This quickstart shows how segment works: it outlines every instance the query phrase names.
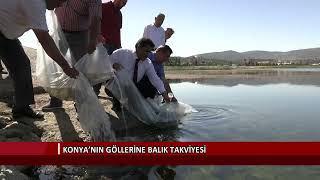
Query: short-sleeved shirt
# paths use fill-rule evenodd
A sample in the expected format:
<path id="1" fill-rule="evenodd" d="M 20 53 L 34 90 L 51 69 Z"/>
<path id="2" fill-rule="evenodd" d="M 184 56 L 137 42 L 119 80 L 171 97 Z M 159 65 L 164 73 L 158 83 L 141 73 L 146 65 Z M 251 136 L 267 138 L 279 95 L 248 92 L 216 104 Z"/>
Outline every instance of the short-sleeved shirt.
<path id="1" fill-rule="evenodd" d="M 102 5 L 102 12 L 101 29 L 101 33 L 105 40 L 105 43 L 114 45 L 118 48 L 122 47 L 121 46 L 121 37 L 122 19 L 122 14 L 119 8 L 115 7 L 112 1 L 108 1 L 110 2 L 104 3 Z"/>
<path id="2" fill-rule="evenodd" d="M 151 39 L 155 45 L 155 48 L 159 47 L 161 45 L 165 45 L 165 30 L 161 27 L 156 27 L 155 25 L 151 24 L 147 26 L 146 26 L 144 30 L 143 37 Z"/>
<path id="3" fill-rule="evenodd" d="M 164 68 L 163 64 L 158 64 L 156 61 L 155 54 L 156 56 L 155 52 L 151 52 L 148 56 L 148 57 L 151 61 L 153 64 L 155 70 L 157 74 L 160 79 L 164 79 L 165 77 Z"/>
<path id="4" fill-rule="evenodd" d="M 46 12 L 46 4 L 44 0 L 0 0 L 0 30 L 5 37 L 9 39 L 16 39 L 21 36 L 27 31 L 31 29 L 35 29 L 48 31 L 45 14 Z"/>
<path id="5" fill-rule="evenodd" d="M 74 32 L 72 31 L 84 31 L 88 30 L 91 24 L 91 21 L 92 17 L 102 17 L 101 10 L 101 4 L 102 4 L 101 0 L 68 0 L 60 7 L 55 10 L 58 20 L 63 30 Z"/>

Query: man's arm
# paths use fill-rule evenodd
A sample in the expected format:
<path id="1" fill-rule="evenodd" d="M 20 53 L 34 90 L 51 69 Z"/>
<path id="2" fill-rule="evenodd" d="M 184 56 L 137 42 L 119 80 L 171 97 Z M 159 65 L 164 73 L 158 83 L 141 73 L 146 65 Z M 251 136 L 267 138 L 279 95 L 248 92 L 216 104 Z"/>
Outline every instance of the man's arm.
<path id="1" fill-rule="evenodd" d="M 170 86 L 169 82 L 167 81 L 165 77 L 164 66 L 162 65 L 158 67 L 157 72 L 156 72 L 158 76 L 162 81 L 166 90 L 166 91 L 168 94 L 171 93 L 173 95 L 173 93 Z M 171 101 L 176 102 L 177 102 L 177 100 L 174 96 L 172 97 Z M 155 67 L 154 68 L 156 71 Z"/>
<path id="2" fill-rule="evenodd" d="M 151 83 L 161 94 L 166 102 L 170 102 L 170 97 L 169 99 L 168 94 L 166 90 L 163 82 L 158 76 L 155 71 L 153 66 L 152 63 L 150 63 L 147 68 L 146 73 Z"/>
<path id="3" fill-rule="evenodd" d="M 124 68 L 123 67 L 120 63 L 119 60 L 121 53 L 121 51 L 117 50 L 115 51 L 109 56 L 111 65 L 112 65 L 113 69 L 117 70 L 115 71 L 119 71 Z"/>
<path id="4" fill-rule="evenodd" d="M 169 82 L 163 77 L 164 78 L 161 78 L 162 81 L 166 90 L 168 93 L 172 93 L 173 95 L 173 93 L 170 86 Z M 176 102 L 177 102 L 177 100 L 174 95 L 171 100 L 171 101 Z"/>
<path id="5" fill-rule="evenodd" d="M 161 78 L 162 81 L 166 90 L 168 93 L 172 93 L 172 91 L 168 81 L 164 78 Z"/>
<path id="6" fill-rule="evenodd" d="M 52 38 L 47 31 L 35 29 L 33 29 L 34 32 L 37 38 L 45 51 L 48 55 L 50 57 L 62 68 L 65 73 L 66 74 L 72 78 L 77 78 L 75 77 L 79 75 L 78 71 L 73 68 L 71 68 L 65 59 L 61 54 Z"/>
<path id="7" fill-rule="evenodd" d="M 88 2 L 88 9 L 90 21 L 89 34 L 90 37 L 89 38 L 88 50 L 87 50 L 89 54 L 91 54 L 95 51 L 97 43 L 98 38 L 100 34 L 101 28 L 102 9 L 102 1 L 100 0 L 91 0 L 89 1 Z"/>
<path id="8" fill-rule="evenodd" d="M 91 20 L 91 24 L 89 32 L 90 38 L 89 36 L 88 53 L 91 54 L 95 51 L 97 43 L 98 38 L 100 34 L 101 22 L 101 18 L 97 16 L 93 16 Z"/>

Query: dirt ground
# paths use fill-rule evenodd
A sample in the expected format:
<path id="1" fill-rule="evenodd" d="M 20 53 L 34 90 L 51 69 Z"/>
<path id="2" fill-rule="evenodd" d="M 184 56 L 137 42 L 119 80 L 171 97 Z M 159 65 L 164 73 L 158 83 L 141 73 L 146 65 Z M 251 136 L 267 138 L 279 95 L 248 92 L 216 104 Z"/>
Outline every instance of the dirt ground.
<path id="1" fill-rule="evenodd" d="M 12 119 L 11 109 L 13 104 L 13 85 L 11 79 L 6 75 L 1 75 L 0 80 L 0 141 L 37 141 L 50 142 L 73 141 L 90 141 L 90 136 L 83 131 L 77 118 L 77 114 L 74 106 L 74 102 L 70 101 L 63 101 L 63 109 L 56 110 L 52 112 L 46 112 L 44 118 L 36 120 L 27 118 Z M 34 106 L 35 110 L 40 110 L 42 106 L 49 102 L 49 95 L 40 87 L 35 73 L 36 69 L 36 50 L 29 48 L 25 48 L 26 53 L 30 59 L 31 64 L 35 98 L 36 102 Z M 117 115 L 111 110 L 112 104 L 109 97 L 108 97 L 101 88 L 100 100 L 112 120 L 118 122 Z M 24 135 L 26 134 L 32 134 L 30 135 Z"/>

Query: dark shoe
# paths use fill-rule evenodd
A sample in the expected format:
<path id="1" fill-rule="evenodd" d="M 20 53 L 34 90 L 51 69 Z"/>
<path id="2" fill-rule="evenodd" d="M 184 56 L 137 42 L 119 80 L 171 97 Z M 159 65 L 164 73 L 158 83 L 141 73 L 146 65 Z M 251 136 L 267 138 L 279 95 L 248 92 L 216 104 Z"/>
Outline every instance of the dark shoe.
<path id="1" fill-rule="evenodd" d="M 55 97 L 51 96 L 50 102 L 42 107 L 42 110 L 43 112 L 47 112 L 52 111 L 58 109 L 62 109 L 62 104 L 63 106 L 62 100 L 59 99 Z"/>
<path id="2" fill-rule="evenodd" d="M 4 70 L 3 71 L 2 69 L 0 74 L 8 74 L 8 72 Z"/>
<path id="3" fill-rule="evenodd" d="M 46 105 L 42 107 L 42 111 L 44 112 L 48 112 L 59 109 L 62 109 L 62 104 L 55 104 L 50 103 L 46 104 Z"/>
<path id="4" fill-rule="evenodd" d="M 111 109 L 116 112 L 120 112 L 122 109 L 120 105 L 115 105 L 115 103 Z"/>
<path id="5" fill-rule="evenodd" d="M 26 107 L 21 109 L 14 109 L 12 110 L 13 116 L 14 119 L 22 117 L 27 117 L 35 119 L 39 119 L 44 117 L 44 113 L 35 111 L 29 106 Z"/>
<path id="6" fill-rule="evenodd" d="M 120 112 L 122 110 L 121 105 L 121 103 L 115 98 L 114 97 L 112 101 L 113 105 L 112 110 L 116 112 Z"/>
<path id="7" fill-rule="evenodd" d="M 156 176 L 160 179 L 165 179 L 172 180 L 170 179 L 174 180 L 175 178 L 176 172 L 173 170 L 169 168 L 164 166 L 161 166 L 157 168 L 155 172 Z"/>
<path id="8" fill-rule="evenodd" d="M 105 92 L 109 97 L 114 98 L 114 97 L 111 91 L 110 91 L 106 88 L 105 87 Z"/>

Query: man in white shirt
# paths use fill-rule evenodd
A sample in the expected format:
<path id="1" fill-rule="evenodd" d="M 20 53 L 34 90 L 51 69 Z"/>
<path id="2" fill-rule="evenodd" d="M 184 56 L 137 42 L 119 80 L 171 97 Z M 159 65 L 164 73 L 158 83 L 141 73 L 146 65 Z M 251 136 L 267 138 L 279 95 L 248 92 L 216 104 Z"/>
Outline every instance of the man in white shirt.
<path id="1" fill-rule="evenodd" d="M 154 46 L 153 42 L 149 39 L 145 38 L 141 38 L 135 45 L 136 51 L 125 49 L 119 49 L 113 52 L 111 56 L 111 60 L 114 68 L 116 70 L 124 69 L 123 70 L 127 71 L 134 83 L 136 84 L 146 75 L 149 79 L 151 83 L 160 93 L 163 97 L 166 102 L 170 102 L 170 98 L 169 98 L 163 83 L 156 73 L 152 63 L 150 59 L 148 59 L 148 54 L 153 50 Z"/>
<path id="2" fill-rule="evenodd" d="M 11 0 L 9 1 L 0 1 L 0 57 L 7 68 L 13 81 L 15 92 L 15 104 L 12 110 L 13 118 L 24 116 L 32 118 L 43 118 L 43 113 L 34 111 L 29 105 L 35 103 L 33 89 L 30 63 L 29 59 L 25 53 L 18 38 L 23 35 L 27 31 L 32 29 L 45 51 L 54 61 L 58 63 L 66 74 L 74 79 L 79 74 L 75 69 L 70 67 L 68 63 L 61 54 L 50 35 L 49 34 L 45 15 L 46 9 L 52 10 L 62 4 L 66 0 Z"/>
<path id="3" fill-rule="evenodd" d="M 143 35 L 144 38 L 148 38 L 151 39 L 155 46 L 155 48 L 157 48 L 161 45 L 165 45 L 166 40 L 165 37 L 165 30 L 161 27 L 164 21 L 165 17 L 165 15 L 161 13 L 156 16 L 158 17 L 155 17 L 155 21 L 154 24 L 151 24 L 145 27 Z"/>

